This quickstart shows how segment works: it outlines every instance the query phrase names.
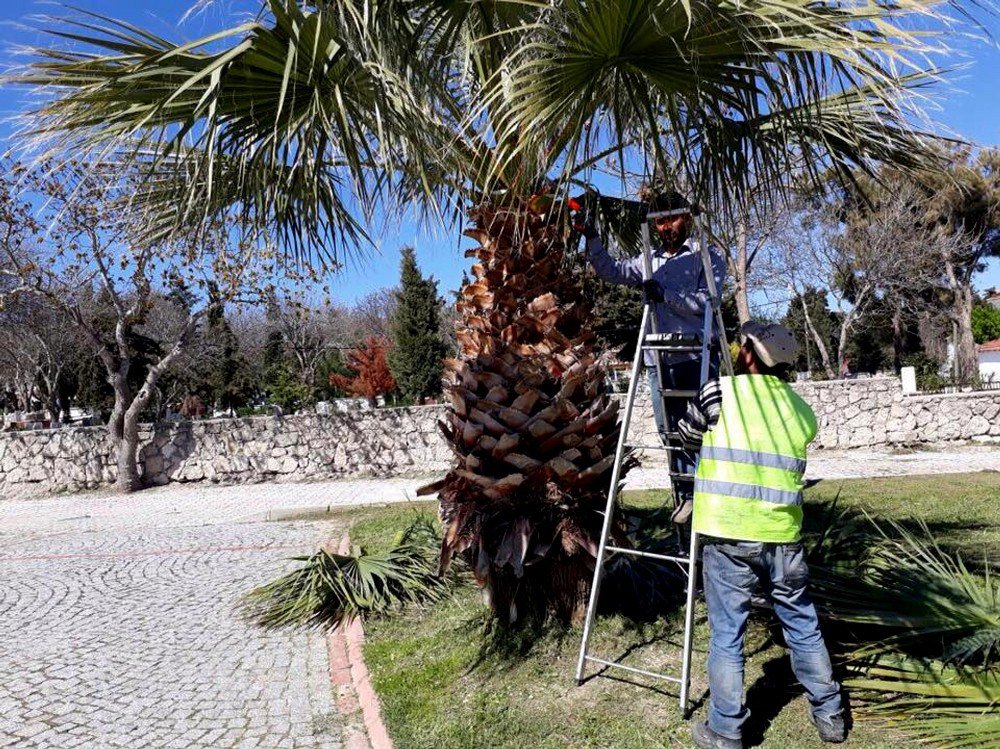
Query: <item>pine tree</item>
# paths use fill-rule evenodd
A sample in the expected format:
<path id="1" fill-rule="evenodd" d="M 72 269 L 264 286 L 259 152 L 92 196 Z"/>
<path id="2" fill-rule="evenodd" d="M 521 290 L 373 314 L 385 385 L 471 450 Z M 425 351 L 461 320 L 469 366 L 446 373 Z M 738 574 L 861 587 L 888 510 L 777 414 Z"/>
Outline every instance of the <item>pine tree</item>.
<path id="1" fill-rule="evenodd" d="M 206 338 L 215 346 L 215 354 L 211 361 L 207 379 L 208 389 L 215 404 L 228 412 L 233 413 L 250 401 L 254 393 L 254 386 L 245 357 L 241 353 L 238 340 L 229 323 L 221 307 L 209 315 L 206 331 Z"/>
<path id="2" fill-rule="evenodd" d="M 447 346 L 440 332 L 440 313 L 442 302 L 437 293 L 437 282 L 430 278 L 423 278 L 417 265 L 413 248 L 403 247 L 401 254 L 400 290 L 396 292 L 397 306 L 392 319 L 391 329 L 393 345 L 388 360 L 393 377 L 403 397 L 419 403 L 422 398 L 441 393 L 442 361 L 447 352 Z"/>

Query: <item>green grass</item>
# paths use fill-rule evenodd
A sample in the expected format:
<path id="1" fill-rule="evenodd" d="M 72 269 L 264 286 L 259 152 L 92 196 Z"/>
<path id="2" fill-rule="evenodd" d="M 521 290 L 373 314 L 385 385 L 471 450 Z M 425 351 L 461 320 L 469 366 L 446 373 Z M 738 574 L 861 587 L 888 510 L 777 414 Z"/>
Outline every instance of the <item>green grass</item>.
<path id="1" fill-rule="evenodd" d="M 398 749 L 565 749 L 652 749 L 691 746 L 688 727 L 679 714 L 675 690 L 670 685 L 638 684 L 602 676 L 577 687 L 573 681 L 581 630 L 555 627 L 524 635 L 497 636 L 484 630 L 484 609 L 476 589 L 463 585 L 449 600 L 425 609 L 409 609 L 396 616 L 368 620 L 365 656 L 382 703 L 386 723 Z M 807 491 L 807 518 L 823 517 L 835 496 L 841 508 L 864 508 L 875 516 L 926 522 L 945 544 L 975 555 L 1000 552 L 1000 474 L 981 474 L 825 482 Z M 766 626 L 756 621 L 748 632 L 746 684 L 752 714 L 745 737 L 746 746 L 813 748 L 823 747 L 809 723 L 807 703 L 792 678 L 785 651 L 771 641 Z M 615 658 L 629 651 L 623 662 L 651 670 L 678 670 L 681 621 L 677 611 L 645 624 L 616 616 L 598 618 L 591 652 Z M 419 512 L 434 513 L 432 502 L 405 507 L 391 507 L 356 516 L 351 540 L 375 548 L 387 543 Z M 862 749 L 892 749 L 910 743 L 884 722 L 858 721 L 849 744 Z M 703 609 L 699 609 L 693 672 L 693 696 L 703 699 L 706 688 L 704 647 L 708 636 Z M 640 492 L 627 494 L 625 502 L 647 513 L 664 501 L 661 492 Z M 695 714 L 704 715 L 703 703 Z"/>

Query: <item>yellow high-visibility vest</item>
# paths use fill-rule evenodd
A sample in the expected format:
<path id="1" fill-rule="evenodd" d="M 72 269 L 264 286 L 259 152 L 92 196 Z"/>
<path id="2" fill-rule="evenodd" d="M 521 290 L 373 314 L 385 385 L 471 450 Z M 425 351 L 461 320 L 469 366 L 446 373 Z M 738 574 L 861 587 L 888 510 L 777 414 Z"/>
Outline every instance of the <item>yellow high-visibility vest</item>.
<path id="1" fill-rule="evenodd" d="M 816 436 L 817 424 L 814 412 L 786 383 L 770 375 L 741 375 L 720 378 L 722 393 L 721 411 L 717 424 L 705 434 L 696 472 L 694 492 L 693 529 L 698 533 L 726 539 L 782 543 L 799 541 L 802 521 L 802 478 L 806 465 L 806 447 Z"/>

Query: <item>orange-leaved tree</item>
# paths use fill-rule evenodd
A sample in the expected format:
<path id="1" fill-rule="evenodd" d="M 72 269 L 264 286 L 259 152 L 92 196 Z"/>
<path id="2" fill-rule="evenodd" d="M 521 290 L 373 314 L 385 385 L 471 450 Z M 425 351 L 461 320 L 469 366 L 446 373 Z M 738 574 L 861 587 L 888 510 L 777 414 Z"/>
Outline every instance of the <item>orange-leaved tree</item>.
<path id="1" fill-rule="evenodd" d="M 375 336 L 370 336 L 357 348 L 348 351 L 345 356 L 347 366 L 356 372 L 353 377 L 334 373 L 329 376 L 330 384 L 344 390 L 350 394 L 367 398 L 369 403 L 374 408 L 377 404 L 377 397 L 388 393 L 395 389 L 396 384 L 388 366 L 387 355 L 389 346 L 385 340 Z"/>

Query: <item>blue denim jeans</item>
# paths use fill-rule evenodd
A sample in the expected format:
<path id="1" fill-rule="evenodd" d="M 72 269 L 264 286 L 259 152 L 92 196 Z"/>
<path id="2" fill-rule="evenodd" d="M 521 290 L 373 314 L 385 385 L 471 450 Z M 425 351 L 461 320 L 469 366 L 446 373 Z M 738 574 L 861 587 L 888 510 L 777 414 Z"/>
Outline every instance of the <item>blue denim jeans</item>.
<path id="1" fill-rule="evenodd" d="M 656 426 L 662 443 L 668 445 L 667 433 L 677 431 L 677 425 L 686 412 L 689 400 L 685 398 L 669 398 L 665 401 L 660 396 L 660 390 L 655 366 L 646 366 Z M 694 360 L 662 365 L 663 385 L 668 389 L 698 390 L 700 386 L 700 361 Z M 670 453 L 670 464 L 672 472 L 693 474 L 696 466 L 697 455 L 688 451 L 676 450 Z M 680 479 L 673 482 L 678 502 L 693 497 L 693 480 Z M 709 379 L 718 377 L 719 365 L 719 355 L 715 351 L 710 358 Z"/>
<path id="2" fill-rule="evenodd" d="M 791 664 L 796 677 L 806 691 L 814 717 L 830 717 L 842 711 L 840 687 L 833 677 L 830 659 L 819 629 L 816 611 L 807 591 L 808 571 L 801 544 L 778 544 L 722 540 L 706 538 L 703 549 L 704 587 L 711 631 L 708 664 L 710 695 L 708 723 L 712 730 L 726 737 L 740 740 L 742 727 L 749 714 L 743 702 L 744 653 L 743 644 L 752 596 L 758 585 L 769 595 L 782 626 L 791 657 Z"/>

